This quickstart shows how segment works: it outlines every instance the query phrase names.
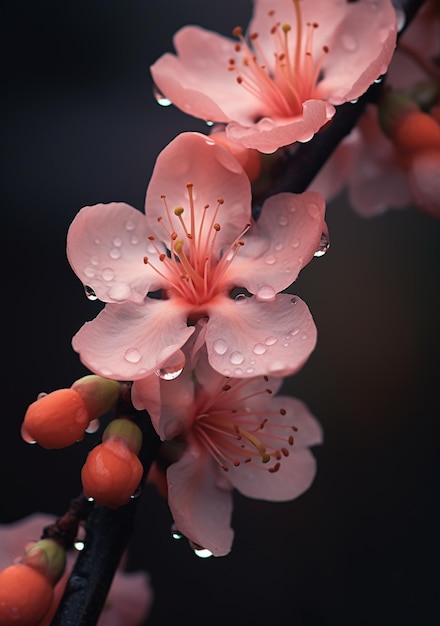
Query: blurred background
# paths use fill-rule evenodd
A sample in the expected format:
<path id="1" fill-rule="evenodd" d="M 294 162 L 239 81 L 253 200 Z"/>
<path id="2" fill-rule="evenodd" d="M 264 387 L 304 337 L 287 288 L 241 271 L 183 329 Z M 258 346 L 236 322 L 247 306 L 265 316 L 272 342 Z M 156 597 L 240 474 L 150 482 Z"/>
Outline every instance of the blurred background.
<path id="1" fill-rule="evenodd" d="M 326 256 L 310 262 L 291 289 L 307 302 L 318 326 L 318 345 L 302 372 L 285 382 L 285 391 L 305 401 L 324 427 L 325 443 L 315 450 L 319 471 L 311 489 L 295 501 L 284 503 L 256 502 L 236 494 L 233 521 L 235 544 L 229 557 L 197 559 L 185 541 L 172 541 L 168 505 L 148 486 L 141 497 L 129 560 L 129 569 L 147 569 L 156 595 L 148 626 L 165 626 L 182 621 L 193 626 L 235 624 L 260 626 L 282 619 L 295 626 L 436 624 L 440 610 L 438 568 L 438 478 L 439 415 L 438 398 L 440 224 L 409 208 L 366 220 L 355 215 L 342 196 L 327 207 L 331 246 Z M 172 50 L 172 34 L 183 25 L 193 23 L 229 35 L 235 25 L 246 25 L 251 13 L 251 0 L 202 1 L 88 0 L 53 2 L 8 3 L 2 18 L 2 177 L 3 329 L 3 386 L 0 464 L 2 493 L 0 523 L 11 522 L 37 511 L 61 515 L 80 490 L 80 468 L 100 433 L 62 451 L 48 451 L 22 442 L 19 429 L 26 409 L 40 392 L 68 386 L 86 372 L 70 345 L 71 337 L 85 321 L 94 317 L 102 305 L 88 301 L 64 254 L 67 228 L 80 207 L 99 202 L 124 201 L 142 210 L 146 188 L 157 155 L 180 131 L 206 130 L 206 126 L 171 107 L 163 109 L 154 101 L 149 67 L 163 52 Z"/>

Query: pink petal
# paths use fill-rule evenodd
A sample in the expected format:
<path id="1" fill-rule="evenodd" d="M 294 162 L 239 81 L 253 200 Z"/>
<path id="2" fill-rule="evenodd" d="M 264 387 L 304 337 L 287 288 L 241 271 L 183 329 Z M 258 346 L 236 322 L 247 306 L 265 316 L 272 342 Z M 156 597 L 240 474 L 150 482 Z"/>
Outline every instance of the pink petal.
<path id="1" fill-rule="evenodd" d="M 79 352 L 81 360 L 91 371 L 104 377 L 122 380 L 134 380 L 145 377 L 155 371 L 162 363 L 182 346 L 195 329 L 186 325 L 187 310 L 174 304 L 173 300 L 155 300 L 148 298 L 143 304 L 126 303 L 122 304 L 107 304 L 95 319 L 85 324 L 72 339 L 72 344 L 75 351 Z"/>
<path id="2" fill-rule="evenodd" d="M 299 297 L 286 294 L 276 294 L 270 286 L 263 291 L 263 287 L 259 293 L 268 299 L 259 301 L 256 296 L 238 300 L 224 299 L 220 306 L 209 311 L 209 320 L 207 325 L 206 340 L 209 361 L 212 367 L 223 375 L 242 378 L 264 375 L 285 376 L 292 374 L 299 370 L 310 355 L 316 345 L 317 331 L 311 314 L 306 304 Z"/>
<path id="3" fill-rule="evenodd" d="M 167 472 L 169 495 L 169 506 L 176 525 L 180 532 L 192 541 L 209 550 L 216 556 L 223 556 L 229 553 L 232 545 L 233 537 L 233 532 L 230 526 L 233 504 L 231 492 L 217 486 L 218 474 L 219 470 L 207 452 L 193 444 L 184 454 L 180 460 L 169 467 Z"/>
<path id="4" fill-rule="evenodd" d="M 67 239 L 67 254 L 70 264 L 81 281 L 92 288 L 99 299 L 105 302 L 117 302 L 129 300 L 140 303 L 149 291 L 157 290 L 161 285 L 161 281 L 156 273 L 144 263 L 144 256 L 158 257 L 147 238 L 149 233 L 148 226 L 143 213 L 124 203 L 111 203 L 84 207 L 76 216 L 69 229 Z"/>
<path id="5" fill-rule="evenodd" d="M 390 0 L 377 1 L 373 0 L 359 0 L 354 3 L 340 3 L 335 1 L 321 0 L 314 3 L 317 13 L 321 7 L 323 12 L 317 15 L 317 21 L 329 27 L 329 21 L 333 20 L 334 27 L 330 37 L 325 43 L 329 48 L 323 67 L 324 78 L 318 85 L 317 91 L 320 96 L 336 106 L 361 96 L 375 80 L 386 72 L 395 50 L 397 33 L 397 26 L 395 10 Z"/>
<path id="6" fill-rule="evenodd" d="M 269 285 L 278 293 L 295 281 L 301 269 L 311 260 L 318 249 L 321 236 L 326 228 L 324 220 L 325 204 L 323 197 L 317 192 L 306 192 L 302 194 L 281 193 L 271 197 L 264 203 L 260 217 L 243 239 L 244 243 L 232 265 L 228 274 L 234 284 L 245 287 L 252 293 L 257 294 L 262 287 Z"/>
<path id="7" fill-rule="evenodd" d="M 250 464 L 242 464 L 238 467 L 232 467 L 228 473 L 228 478 L 233 486 L 245 496 L 257 499 L 275 501 L 282 501 L 291 500 L 299 496 L 311 486 L 316 473 L 316 460 L 310 451 L 306 448 L 297 448 L 293 447 L 288 457 L 283 457 L 278 471 L 273 473 L 269 472 L 262 463 L 257 468 Z"/>
<path id="8" fill-rule="evenodd" d="M 274 153 L 279 147 L 289 145 L 297 141 L 306 142 L 333 117 L 335 110 L 333 106 L 320 99 L 304 101 L 302 116 L 283 118 L 260 117 L 255 124 L 241 124 L 236 121 L 229 123 L 226 129 L 226 134 L 231 140 L 242 143 L 245 147 L 256 149 L 263 153 Z"/>
<path id="9" fill-rule="evenodd" d="M 132 389 L 132 400 L 135 407 L 140 410 L 144 409 L 149 413 L 154 427 L 162 440 L 171 439 L 188 428 L 188 421 L 192 419 L 192 411 L 194 404 L 194 383 L 191 362 L 188 361 L 181 374 L 173 380 L 162 380 L 155 374 L 134 382 Z"/>
<path id="10" fill-rule="evenodd" d="M 237 83 L 235 74 L 229 71 L 229 59 L 235 55 L 235 41 L 196 26 L 187 26 L 178 31 L 174 37 L 173 42 L 178 56 L 167 53 L 159 58 L 150 68 L 153 79 L 159 90 L 179 108 L 188 114 L 207 121 L 226 122 L 233 118 L 249 122 L 260 105 L 258 100 L 240 87 Z"/>
<path id="11" fill-rule="evenodd" d="M 204 135 L 197 133 L 182 133 L 169 143 L 158 156 L 147 191 L 145 209 L 151 231 L 159 238 L 169 243 L 162 226 L 156 219 L 164 216 L 164 223 L 169 228 L 163 201 L 160 195 L 166 195 L 166 201 L 171 212 L 177 207 L 184 207 L 183 217 L 189 226 L 191 214 L 186 183 L 193 183 L 194 205 L 194 227 L 190 231 L 198 233 L 203 215 L 206 223 L 212 219 L 219 197 L 225 201 L 220 208 L 215 221 L 221 225 L 221 230 L 217 233 L 215 250 L 219 253 L 222 247 L 231 243 L 241 232 L 250 220 L 251 210 L 251 191 L 249 179 L 238 162 L 227 149 Z M 185 243 L 189 241 L 178 220 L 174 218 L 173 229 Z M 206 213 L 204 206 L 208 204 L 211 209 Z"/>
<path id="12" fill-rule="evenodd" d="M 295 433 L 295 438 L 294 449 L 309 446 L 314 446 L 323 443 L 323 431 L 319 422 L 312 414 L 308 407 L 301 401 L 295 398 L 288 396 L 272 396 L 270 401 L 271 411 L 277 411 L 282 407 L 287 413 L 276 419 L 277 423 L 289 425 L 293 425 L 298 429 Z"/>

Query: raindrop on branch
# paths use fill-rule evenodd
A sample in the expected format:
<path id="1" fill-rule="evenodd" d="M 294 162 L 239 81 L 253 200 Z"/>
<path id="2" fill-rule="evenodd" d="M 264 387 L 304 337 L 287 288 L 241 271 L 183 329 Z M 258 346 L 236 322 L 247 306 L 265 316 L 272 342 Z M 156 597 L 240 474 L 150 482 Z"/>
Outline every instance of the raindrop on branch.
<path id="1" fill-rule="evenodd" d="M 96 294 L 93 289 L 89 286 L 88 285 L 84 285 L 84 289 L 86 297 L 91 301 L 96 301 L 98 298 Z"/>

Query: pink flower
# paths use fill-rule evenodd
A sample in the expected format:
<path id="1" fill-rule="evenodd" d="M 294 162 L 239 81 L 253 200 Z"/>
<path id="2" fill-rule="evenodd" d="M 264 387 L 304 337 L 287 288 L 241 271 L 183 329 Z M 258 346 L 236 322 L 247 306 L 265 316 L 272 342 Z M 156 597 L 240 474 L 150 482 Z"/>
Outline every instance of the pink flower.
<path id="1" fill-rule="evenodd" d="M 233 534 L 230 524 L 233 505 L 232 489 L 235 488 L 244 495 L 253 498 L 272 501 L 285 501 L 295 499 L 310 487 L 316 472 L 316 461 L 308 447 L 322 442 L 321 426 L 301 401 L 290 397 L 275 395 L 281 386 L 283 379 L 264 376 L 249 379 L 227 378 L 211 369 L 203 349 L 194 356 L 193 369 L 189 367 L 176 380 L 160 381 L 154 376 L 134 383 L 133 400 L 135 404 L 146 408 L 161 439 L 173 441 L 165 443 L 170 455 L 175 450 L 179 458 L 167 468 L 168 502 L 177 529 L 195 545 L 208 550 L 216 556 L 226 555 L 231 549 Z"/>
<path id="2" fill-rule="evenodd" d="M 105 606 L 98 622 L 98 626 L 140 626 L 146 618 L 152 605 L 153 595 L 148 576 L 145 572 L 125 572 L 118 568 L 111 586 Z M 23 552 L 29 544 L 40 539 L 43 528 L 55 522 L 56 518 L 52 515 L 36 513 L 13 523 L 0 525 L 0 569 L 5 568 L 23 555 Z M 53 605 L 49 613 L 44 619 L 41 626 L 49 626 L 63 594 L 65 586 L 75 561 L 75 553 L 69 553 L 68 558 L 66 572 L 55 588 L 55 595 Z"/>
<path id="3" fill-rule="evenodd" d="M 145 215 L 126 204 L 116 203 L 86 207 L 79 212 L 68 231 L 67 256 L 78 277 L 95 291 L 97 297 L 108 303 L 94 320 L 85 324 L 73 339 L 73 346 L 89 369 L 105 377 L 121 380 L 138 380 L 166 365 L 183 368 L 181 348 L 194 331 L 193 322 L 206 317 L 205 337 L 210 365 L 223 375 L 244 377 L 262 374 L 286 375 L 297 371 L 304 363 L 316 344 L 316 329 L 308 307 L 299 298 L 279 292 L 287 288 L 318 249 L 321 235 L 325 230 L 323 198 L 315 192 L 300 194 L 282 193 L 267 200 L 256 223 L 252 221 L 250 183 L 241 166 L 228 150 L 209 138 L 197 133 L 183 133 L 170 143 L 158 157 L 146 195 Z M 255 295 L 230 298 L 230 292 L 237 286 Z M 165 298 L 146 297 L 148 293 L 161 289 Z"/>
<path id="4" fill-rule="evenodd" d="M 275 3 L 271 0 L 254 0 L 254 17 L 249 26 L 247 41 L 238 27 L 234 32 L 238 42 L 194 26 L 183 27 L 173 38 L 177 55 L 166 53 L 151 66 L 151 72 L 158 89 L 179 108 L 189 114 L 202 119 L 227 123 L 226 132 L 230 139 L 265 153 L 272 153 L 280 147 L 299 141 L 306 142 L 333 117 L 336 106 L 359 97 L 381 75 L 385 73 L 394 51 L 396 39 L 396 15 L 390 0 L 360 0 L 353 3 L 334 0 L 280 0 Z"/>

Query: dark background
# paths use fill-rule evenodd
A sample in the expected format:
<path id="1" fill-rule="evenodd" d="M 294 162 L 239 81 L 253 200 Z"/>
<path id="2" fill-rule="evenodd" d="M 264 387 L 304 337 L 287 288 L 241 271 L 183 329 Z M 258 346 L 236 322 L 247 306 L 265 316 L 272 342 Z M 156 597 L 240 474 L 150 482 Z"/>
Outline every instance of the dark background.
<path id="1" fill-rule="evenodd" d="M 332 243 L 329 253 L 306 267 L 292 289 L 309 304 L 319 330 L 318 346 L 303 370 L 286 383 L 286 390 L 305 401 L 324 426 L 325 444 L 315 450 L 319 471 L 311 489 L 296 501 L 276 504 L 249 500 L 237 494 L 233 519 L 236 536 L 232 554 L 224 558 L 202 560 L 193 555 L 187 543 L 170 539 L 170 518 L 166 503 L 149 487 L 141 497 L 129 566 L 149 570 L 156 597 L 149 626 L 191 622 L 192 626 L 234 624 L 261 626 L 283 620 L 294 626 L 363 625 L 435 625 L 439 616 L 437 472 L 438 427 L 438 318 L 439 224 L 409 208 L 368 220 L 355 216 L 342 197 L 330 205 L 327 213 Z M 71 337 L 85 321 L 95 316 L 101 305 L 87 300 L 65 257 L 65 236 L 72 218 L 83 205 L 123 200 L 141 209 L 156 154 L 177 134 L 185 130 L 207 130 L 204 125 L 172 108 L 161 108 L 153 99 L 149 65 L 172 47 L 171 36 L 182 25 L 193 22 L 228 35 L 236 24 L 246 25 L 251 11 L 251 1 L 109 0 L 64 2 L 20 2 L 2 9 L 2 209 L 3 371 L 0 469 L 2 490 L 0 523 L 10 522 L 38 510 L 60 515 L 80 489 L 80 469 L 95 437 L 62 451 L 49 451 L 23 443 L 18 432 L 26 409 L 39 392 L 68 386 L 86 372 L 71 348 Z"/>

